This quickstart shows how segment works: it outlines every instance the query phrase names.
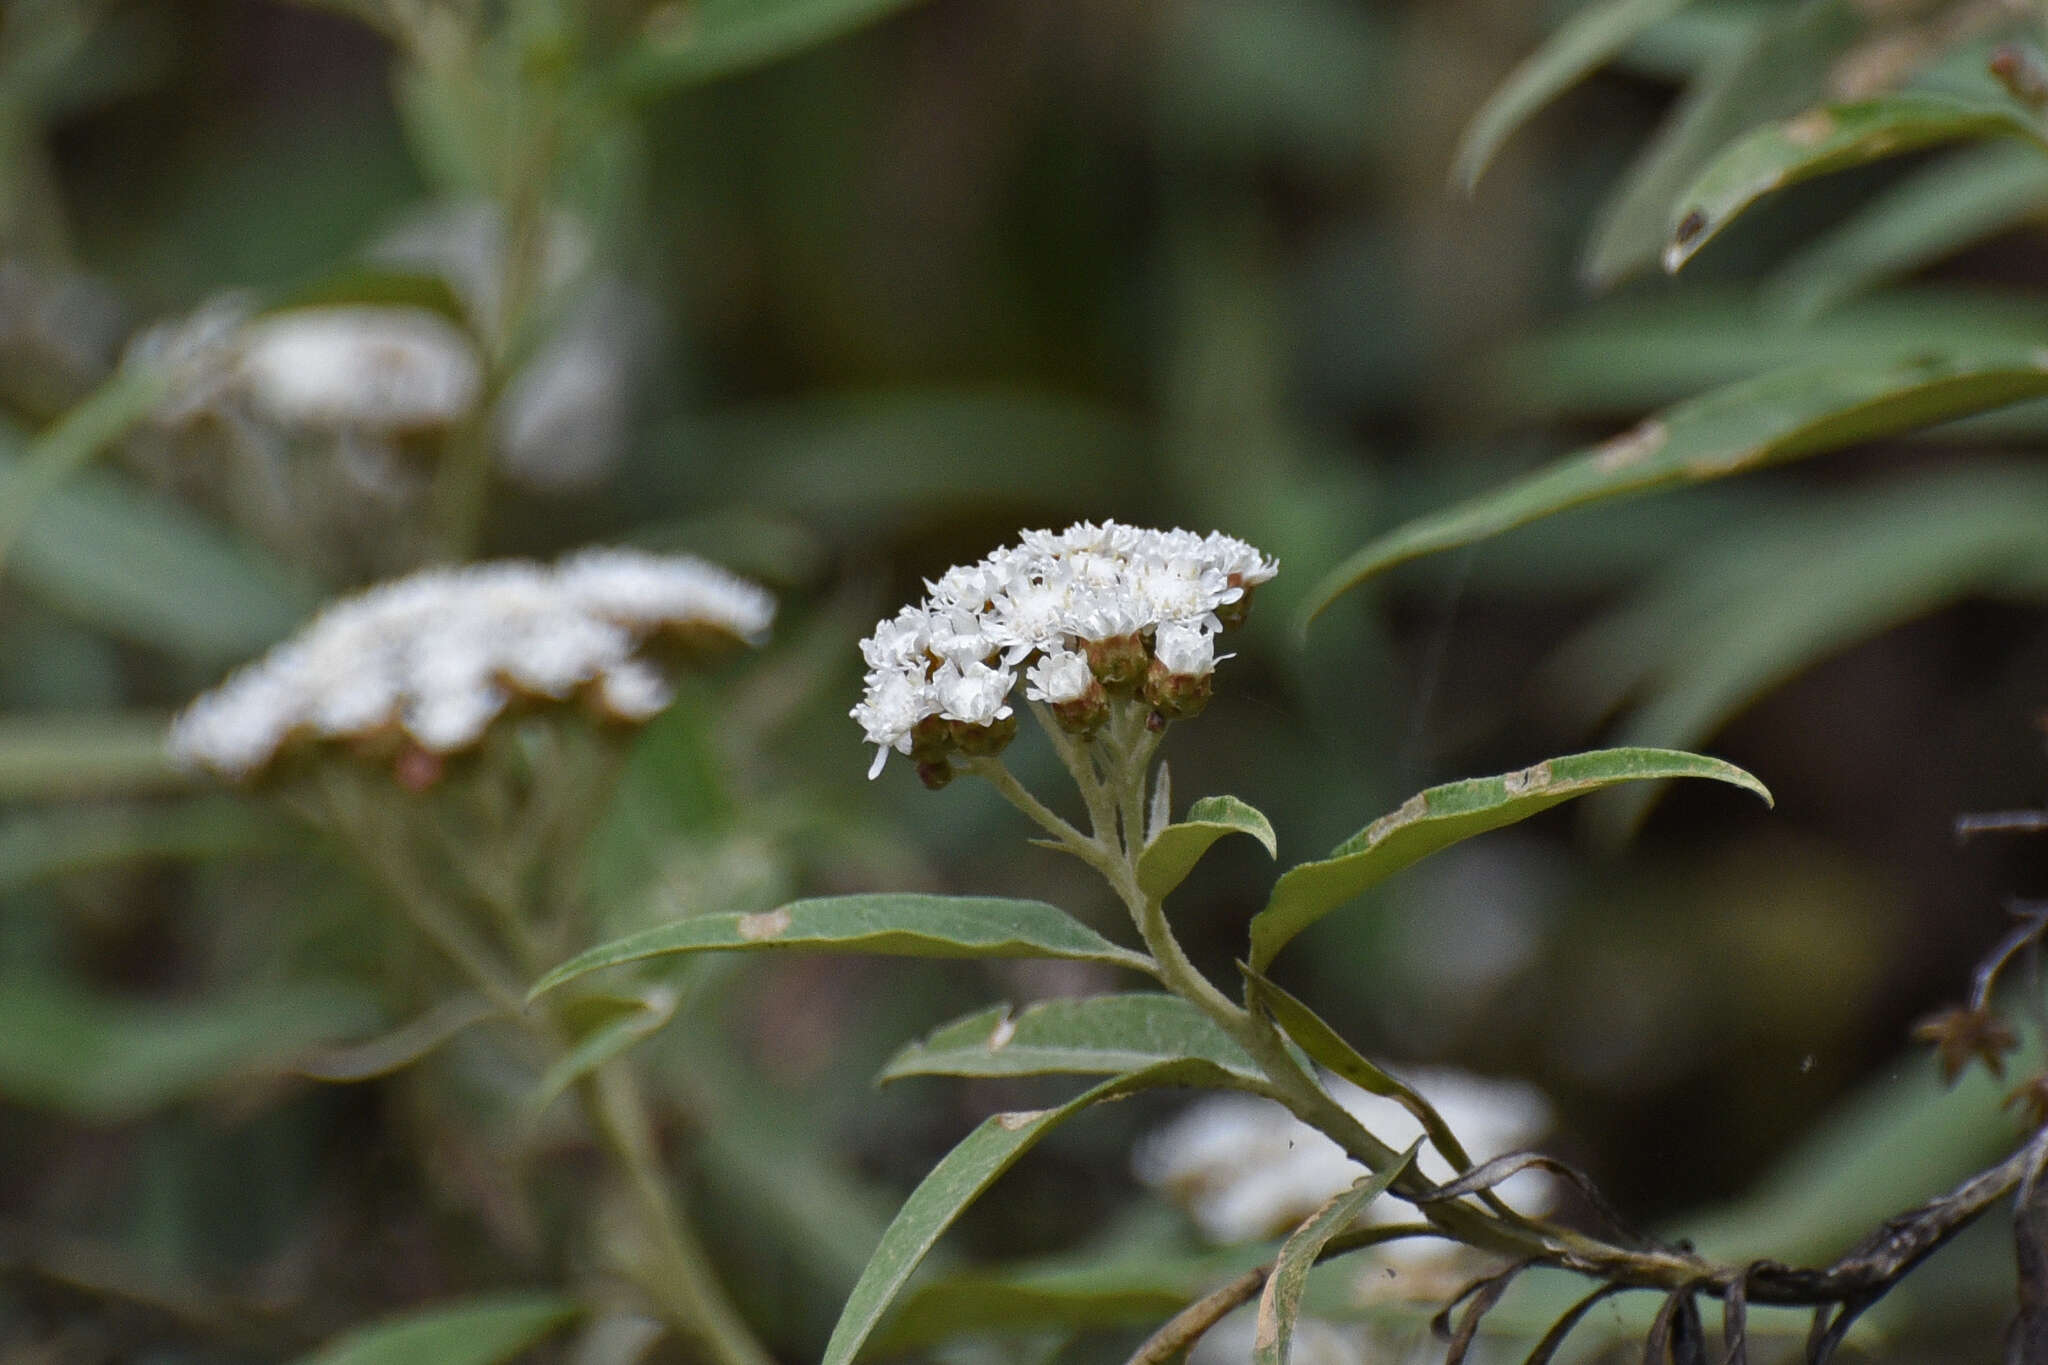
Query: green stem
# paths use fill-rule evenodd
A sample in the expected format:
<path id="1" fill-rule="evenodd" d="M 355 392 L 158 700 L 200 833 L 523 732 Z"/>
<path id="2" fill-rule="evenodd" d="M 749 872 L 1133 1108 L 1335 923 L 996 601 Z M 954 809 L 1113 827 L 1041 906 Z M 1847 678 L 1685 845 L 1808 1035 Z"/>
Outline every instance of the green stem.
<path id="1" fill-rule="evenodd" d="M 1032 712 L 1075 782 L 1087 809 L 1094 837 L 1092 841 L 1106 857 L 1114 847 L 1116 838 L 1114 806 L 1095 770 L 1095 752 L 1101 740 L 1089 741 L 1068 733 L 1042 703 L 1032 702 Z"/>
<path id="2" fill-rule="evenodd" d="M 411 923 L 498 1007 L 516 1018 L 524 1014 L 524 987 L 490 949 L 429 887 L 428 879 L 418 870 L 402 835 L 395 837 L 374 825 L 369 813 L 374 803 L 360 799 L 360 794 L 349 789 L 346 779 L 324 771 L 309 813 L 315 824 L 335 832 Z"/>
<path id="3" fill-rule="evenodd" d="M 631 1199 L 650 1242 L 651 1261 L 639 1277 L 643 1289 L 655 1300 L 667 1321 L 707 1365 L 775 1365 L 774 1359 L 756 1339 L 719 1283 L 706 1251 L 672 1200 L 662 1170 L 652 1122 L 632 1073 L 622 1058 L 600 1066 L 578 1086 L 584 1108 L 608 1154 L 624 1176 Z"/>
<path id="4" fill-rule="evenodd" d="M 1099 869 L 1106 870 L 1109 860 L 1107 851 L 1098 840 L 1087 836 L 1041 802 L 1019 782 L 997 756 L 967 759 L 966 766 L 968 771 L 989 781 L 1005 799 L 1051 835 L 1064 848 Z"/>
<path id="5" fill-rule="evenodd" d="M 616 1057 L 599 1066 L 578 1082 L 578 1095 L 587 1118 L 626 1186 L 651 1255 L 636 1278 L 668 1325 L 706 1365 L 776 1365 L 772 1355 L 755 1339 L 720 1284 L 706 1252 L 670 1196 L 662 1172 L 654 1124 L 627 1057 Z M 377 828 L 369 812 L 375 803 L 362 800 L 342 779 L 331 778 L 317 787 L 317 800 L 304 803 L 315 822 L 338 833 L 413 924 L 504 1013 L 517 1020 L 554 1058 L 566 1055 L 567 1047 L 556 1019 L 526 1008 L 522 986 L 457 912 L 434 893 L 414 862 L 404 829 Z M 492 905 L 508 921 L 521 919 L 517 904 Z"/>

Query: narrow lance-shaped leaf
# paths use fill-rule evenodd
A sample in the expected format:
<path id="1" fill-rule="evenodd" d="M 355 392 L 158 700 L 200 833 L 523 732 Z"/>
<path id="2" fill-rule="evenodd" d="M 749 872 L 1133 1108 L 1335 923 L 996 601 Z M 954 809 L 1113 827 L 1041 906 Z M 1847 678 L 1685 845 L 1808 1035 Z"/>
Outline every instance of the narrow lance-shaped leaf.
<path id="1" fill-rule="evenodd" d="M 1794 317 L 1808 320 L 1879 284 L 1911 274 L 1958 251 L 2039 217 L 2048 207 L 2048 162 L 2033 145 L 2003 141 L 1950 154 L 1923 168 L 1909 172 L 1788 260 L 1765 286 L 1770 302 Z"/>
<path id="2" fill-rule="evenodd" d="M 1210 1019 L 1188 1001 L 1161 991 L 1041 1001 L 1013 1014 L 1008 1006 L 999 1005 L 952 1022 L 898 1051 L 878 1077 L 884 1082 L 914 1075 L 1001 1076 L 1052 1074 L 1119 1074 L 1174 1060 L 1196 1057 L 1250 1078 L 1259 1074 L 1252 1060 Z"/>
<path id="3" fill-rule="evenodd" d="M 1243 963 L 1239 966 L 1247 978 L 1248 1002 L 1266 1010 L 1287 1034 L 1314 1062 L 1371 1094 L 1395 1100 L 1412 1114 L 1441 1154 L 1461 1173 L 1474 1164 L 1454 1132 L 1415 1090 L 1365 1057 L 1304 1003 Z"/>
<path id="4" fill-rule="evenodd" d="M 830 40 L 906 6 L 912 0 L 702 0 L 671 24 L 654 26 L 646 40 L 625 59 L 618 80 L 627 93 L 645 97 L 742 72 Z"/>
<path id="5" fill-rule="evenodd" d="M 869 1344 L 878 1356 L 934 1344 L 970 1331 L 1015 1332 L 1155 1326 L 1210 1289 L 1268 1261 L 1275 1252 L 1271 1242 L 1199 1251 L 1145 1244 L 1108 1250 L 1093 1249 L 1020 1263 L 965 1268 L 928 1280 L 906 1293 Z"/>
<path id="6" fill-rule="evenodd" d="M 1715 48 L 1667 119 L 1598 213 L 1581 270 L 1586 281 L 1603 287 L 1655 261 L 1666 237 L 1671 203 L 1723 147 L 1760 123 L 1789 116 L 1827 96 L 1831 74 L 1843 57 L 1872 32 L 1875 22 L 1864 0 L 1804 0 L 1800 3 L 1764 6 L 1749 20 L 1736 20 L 1742 36 Z M 1686 17 L 1706 18 L 1733 7 L 1699 6 Z"/>
<path id="7" fill-rule="evenodd" d="M 71 872 L 141 859 L 210 860 L 285 846 L 293 832 L 277 818 L 243 800 L 224 796 L 208 796 L 179 801 L 126 804 L 64 805 L 25 812 L 0 822 L 0 893 Z M 55 780 L 42 788 L 23 782 L 24 794 L 64 790 Z"/>
<path id="8" fill-rule="evenodd" d="M 1454 180 L 1471 192 L 1501 146 L 1531 115 L 1621 51 L 1641 32 L 1682 9 L 1690 0 L 1609 0 L 1588 5 L 1576 12 L 1534 52 L 1518 64 L 1473 117 L 1462 135 L 1454 160 Z"/>
<path id="9" fill-rule="evenodd" d="M 293 1069 L 309 1079 L 339 1083 L 358 1082 L 393 1073 L 423 1058 L 466 1029 L 500 1013 L 498 1006 L 481 994 L 465 993 L 447 998 L 402 1026 L 361 1042 L 326 1046 L 300 1059 Z"/>
<path id="10" fill-rule="evenodd" d="M 1942 143 L 2000 137 L 2020 138 L 2048 157 L 2048 140 L 2035 120 L 2007 107 L 1970 104 L 1933 95 L 1903 94 L 1871 100 L 1820 107 L 1749 133 L 1715 158 L 1678 199 L 1662 261 L 1666 271 L 1677 271 L 1705 244 L 1761 198 L 1791 183 Z"/>
<path id="11" fill-rule="evenodd" d="M 1434 853 L 1480 833 L 1510 825 L 1570 799 L 1620 783 L 1676 777 L 1709 778 L 1742 787 L 1770 801 L 1768 790 L 1756 778 L 1738 767 L 1710 757 L 1663 749 L 1632 748 L 1594 751 L 1556 758 L 1513 773 L 1446 784 L 1425 790 L 1333 850 L 1329 858 L 1296 866 L 1280 877 L 1266 905 L 1252 920 L 1250 965 L 1262 973 L 1282 947 L 1304 929 L 1375 884 Z"/>
<path id="12" fill-rule="evenodd" d="M 1303 626 L 1349 589 L 1384 570 L 1414 558 L 1469 544 L 1574 507 L 1672 485 L 1699 483 L 2048 394 L 2048 349 L 1998 348 L 1976 353 L 1926 357 L 1870 366 L 1786 369 L 1739 382 L 1673 407 L 1615 438 L 1455 506 L 1408 523 L 1369 543 L 1332 570 L 1310 593 Z"/>
<path id="13" fill-rule="evenodd" d="M 1362 1178 L 1348 1189 L 1335 1195 L 1290 1234 L 1276 1258 L 1261 1295 L 1256 1315 L 1252 1357 L 1253 1365 L 1288 1365 L 1292 1338 L 1308 1274 L 1332 1238 L 1349 1226 L 1358 1214 L 1382 1194 L 1414 1160 L 1420 1139 L 1401 1156 L 1400 1160 Z"/>
<path id="14" fill-rule="evenodd" d="M 244 657 L 282 637 L 312 606 L 282 566 L 177 503 L 153 495 L 106 470 L 86 470 L 35 497 L 33 516 L 23 525 L 6 564 L 8 580 L 69 616 L 110 632 L 211 666 Z M 25 466 L 11 454 L 13 443 L 0 437 L 0 475 L 11 480 Z"/>
<path id="15" fill-rule="evenodd" d="M 375 1002 L 351 986 L 313 982 L 216 994 L 192 1003 L 147 1002 L 83 992 L 54 979 L 30 978 L 0 984 L 0 1094 L 20 1104 L 50 1108 L 91 1121 L 121 1122 L 240 1078 L 276 1075 L 293 1069 L 300 1053 L 359 1033 L 375 1025 Z"/>
<path id="16" fill-rule="evenodd" d="M 197 778 L 174 765 L 165 743 L 168 718 L 159 715 L 106 713 L 45 715 L 32 713 L 0 718 L 0 800 L 41 800 L 117 794 L 130 795 L 194 786 Z"/>
<path id="17" fill-rule="evenodd" d="M 1213 844 L 1227 834 L 1238 833 L 1255 837 L 1271 856 L 1277 856 L 1277 838 L 1267 817 L 1240 798 L 1225 795 L 1202 798 L 1193 804 L 1185 821 L 1165 826 L 1149 841 L 1140 855 L 1137 874 L 1140 888 L 1151 897 L 1162 898 L 1178 886 Z"/>
<path id="18" fill-rule="evenodd" d="M 1697 748 L 1749 702 L 1822 658 L 1958 598 L 1981 593 L 2039 599 L 2048 583 L 2048 545 L 2039 531 L 2048 521 L 2048 472 L 1975 463 L 1936 474 L 1888 481 L 1876 488 L 1810 499 L 1803 511 L 1705 534 L 1676 571 L 1652 580 L 1630 600 L 1565 647 L 1546 669 L 1560 693 L 1571 669 L 1604 679 L 1613 689 L 1602 700 L 1637 704 L 1615 736 L 1622 743 Z M 1643 783 L 1585 813 L 1598 841 L 1616 844 L 1630 835 L 1661 787 Z M 1589 724 L 1599 718 L 1590 708 L 1579 716 Z"/>
<path id="19" fill-rule="evenodd" d="M 1164 1063 L 1113 1079 L 1056 1108 L 994 1115 L 983 1122 L 937 1164 L 905 1201 L 848 1298 L 826 1348 L 821 1365 L 849 1365 L 917 1267 L 948 1226 L 1005 1171 L 1050 1130 L 1090 1106 L 1150 1088 L 1173 1086 L 1231 1087 L 1233 1078 L 1212 1064 L 1192 1059 Z"/>
<path id="20" fill-rule="evenodd" d="M 549 1293 L 505 1293 L 454 1300 L 355 1329 L 296 1361 L 294 1365 L 492 1365 L 512 1358 L 582 1313 L 582 1306 L 572 1299 Z"/>
<path id="21" fill-rule="evenodd" d="M 549 1067 L 525 1098 L 528 1114 L 538 1116 L 568 1088 L 640 1040 L 655 1032 L 672 1017 L 679 1001 L 676 992 L 658 986 L 619 1004 L 601 1021 L 584 1031 L 567 1053 Z"/>
<path id="22" fill-rule="evenodd" d="M 695 916 L 635 933 L 584 952 L 547 973 L 531 990 L 534 997 L 596 970 L 662 956 L 707 951 L 798 951 L 940 958 L 1005 958 L 1038 957 L 1099 962 L 1151 973 L 1150 959 L 1114 944 L 1051 905 L 1039 901 L 915 894 L 861 894 L 796 901 L 767 912 Z"/>
<path id="23" fill-rule="evenodd" d="M 137 367 L 120 369 L 96 391 L 49 425 L 29 446 L 20 462 L 7 470 L 0 488 L 0 566 L 4 566 L 21 531 L 30 523 L 40 502 L 143 420 L 169 390 L 169 379 L 161 371 Z"/>

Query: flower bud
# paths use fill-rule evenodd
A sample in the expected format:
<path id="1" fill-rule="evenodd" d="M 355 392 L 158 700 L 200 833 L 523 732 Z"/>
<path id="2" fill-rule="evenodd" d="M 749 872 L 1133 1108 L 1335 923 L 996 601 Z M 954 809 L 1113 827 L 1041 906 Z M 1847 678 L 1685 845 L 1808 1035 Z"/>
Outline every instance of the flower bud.
<path id="1" fill-rule="evenodd" d="M 1169 720 L 1189 717 L 1199 713 L 1207 703 L 1211 692 L 1215 659 L 1212 635 L 1200 628 L 1171 622 L 1162 624 L 1155 633 L 1154 654 L 1144 680 L 1144 699 L 1161 715 Z"/>
<path id="2" fill-rule="evenodd" d="M 950 784 L 957 772 L 945 758 L 934 761 L 921 761 L 916 764 L 916 771 L 919 779 L 928 790 L 939 790 Z"/>
<path id="3" fill-rule="evenodd" d="M 970 757 L 989 757 L 1000 753 L 1014 738 L 1018 728 L 1018 722 L 1015 714 L 1007 713 L 995 721 L 979 725 L 956 721 L 949 723 L 954 743 L 960 752 Z"/>
<path id="4" fill-rule="evenodd" d="M 1084 655 L 1062 649 L 1047 655 L 1027 671 L 1027 698 L 1047 703 L 1063 731 L 1077 735 L 1092 735 L 1107 721 L 1110 711 L 1109 698 Z"/>
<path id="5" fill-rule="evenodd" d="M 951 723 L 936 715 L 930 715 L 916 722 L 909 732 L 910 744 L 909 754 L 913 761 L 921 765 L 942 763 L 957 746 Z"/>
<path id="6" fill-rule="evenodd" d="M 1134 632 L 1098 639 L 1084 639 L 1082 643 L 1091 670 L 1101 685 L 1113 694 L 1128 695 L 1136 691 L 1143 680 L 1148 663 L 1148 655 L 1141 635 Z"/>
<path id="7" fill-rule="evenodd" d="M 1213 675 L 1175 674 L 1155 658 L 1149 669 L 1144 682 L 1144 698 L 1157 715 L 1167 720 L 1186 719 L 1198 714 L 1206 705 L 1211 695 Z"/>

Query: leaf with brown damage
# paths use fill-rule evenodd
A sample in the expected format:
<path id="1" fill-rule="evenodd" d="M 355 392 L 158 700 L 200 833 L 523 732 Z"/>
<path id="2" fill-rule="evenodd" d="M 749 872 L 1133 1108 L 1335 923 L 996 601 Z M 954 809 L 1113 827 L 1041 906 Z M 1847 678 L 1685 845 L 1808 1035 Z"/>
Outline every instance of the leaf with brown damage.
<path id="1" fill-rule="evenodd" d="M 1048 958 L 1100 962 L 1150 973 L 1150 959 L 1116 945 L 1046 902 L 986 897 L 955 897 L 919 894 L 861 894 L 796 901 L 768 912 L 699 915 L 656 926 L 592 948 L 551 970 L 531 989 L 532 998 L 594 971 L 653 958 L 708 951 L 797 951 L 941 958 Z"/>
<path id="2" fill-rule="evenodd" d="M 1471 544 L 1575 507 L 1670 486 L 1696 483 L 1840 448 L 2048 394 L 2048 355 L 2036 347 L 2005 345 L 1851 366 L 1795 367 L 1748 379 L 1680 403 L 1622 434 L 1448 509 L 1414 520 L 1375 539 L 1339 564 L 1309 593 L 1302 628 L 1346 592 L 1391 567 L 1419 557 Z"/>
<path id="3" fill-rule="evenodd" d="M 1015 1012 L 1002 1004 L 958 1019 L 903 1047 L 885 1066 L 877 1079 L 886 1082 L 913 1075 L 1008 1076 L 1055 1074 L 1116 1075 L 1178 1058 L 1196 1057 L 1243 1076 L 1258 1076 L 1256 1065 L 1207 1015 L 1179 996 L 1156 991 L 1044 1000 Z"/>
<path id="4" fill-rule="evenodd" d="M 2015 108 L 1964 103 L 1940 96 L 1906 93 L 1850 103 L 1812 108 L 1792 118 L 1759 128 L 1732 144 L 1711 162 L 1679 199 L 1662 263 L 1667 271 L 1678 271 L 1700 248 L 1761 199 L 1792 183 L 1938 144 L 1996 138 L 2014 138 L 2048 156 L 2048 143 L 2036 118 Z"/>
<path id="5" fill-rule="evenodd" d="M 1265 907 L 1252 919 L 1250 966 L 1260 973 L 1294 936 L 1380 881 L 1447 847 L 1479 834 L 1517 822 L 1570 799 L 1622 783 L 1680 777 L 1709 778 L 1742 787 L 1770 802 L 1769 791 L 1747 771 L 1715 758 L 1667 749 L 1626 748 L 1594 751 L 1552 759 L 1508 774 L 1449 783 L 1423 791 L 1338 846 L 1326 859 L 1299 865 L 1281 875 Z"/>

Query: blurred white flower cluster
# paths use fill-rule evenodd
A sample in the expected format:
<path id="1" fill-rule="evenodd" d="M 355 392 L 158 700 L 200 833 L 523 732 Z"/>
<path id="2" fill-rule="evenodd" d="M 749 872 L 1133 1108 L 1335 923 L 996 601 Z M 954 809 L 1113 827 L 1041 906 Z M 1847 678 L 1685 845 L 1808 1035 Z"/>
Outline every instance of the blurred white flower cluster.
<path id="1" fill-rule="evenodd" d="M 591 229 L 573 215 L 556 210 L 539 225 L 532 251 L 529 309 L 542 322 L 520 364 L 508 377 L 493 416 L 495 459 L 506 478 L 538 492 L 558 493 L 589 489 L 606 479 L 628 443 L 631 419 L 658 340 L 659 312 L 646 294 L 598 268 L 599 253 Z M 440 204 L 397 226 L 370 247 L 366 255 L 378 264 L 440 277 L 460 302 L 472 331 L 495 353 L 514 353 L 533 319 L 518 316 L 506 288 L 515 251 L 504 212 L 487 201 Z"/>
<path id="2" fill-rule="evenodd" d="M 759 643 L 772 621 L 776 604 L 768 591 L 696 558 L 600 548 L 580 553 L 552 567 L 516 560 L 424 571 L 331 604 L 297 635 L 194 702 L 173 724 L 168 743 L 176 759 L 239 780 L 254 778 L 294 742 L 343 742 L 375 752 L 383 742 L 439 755 L 466 749 L 513 701 L 558 702 L 581 699 L 609 718 L 641 723 L 663 709 L 671 698 L 669 682 L 647 651 L 662 638 L 686 645 L 729 639 Z"/>
<path id="3" fill-rule="evenodd" d="M 1059 532 L 1033 531 L 974 565 L 955 567 L 927 586 L 928 598 L 882 622 L 861 647 L 868 667 L 864 700 L 850 712 L 878 750 L 869 776 L 878 775 L 892 748 L 923 765 L 941 764 L 952 752 L 991 753 L 1007 742 L 1015 727 L 1009 696 L 1022 670 L 1029 700 L 1045 702 L 1067 729 L 1087 734 L 1107 719 L 1110 698 L 1137 698 L 1169 718 L 1195 713 L 1207 699 L 1217 634 L 1242 618 L 1250 590 L 1275 576 L 1277 563 L 1240 539 L 1084 521 Z"/>
<path id="4" fill-rule="evenodd" d="M 482 379 L 480 359 L 462 332 L 443 317 L 418 307 L 374 304 L 329 305 L 288 309 L 251 319 L 245 299 L 229 294 L 203 307 L 187 319 L 150 328 L 130 344 L 129 361 L 167 369 L 172 381 L 158 417 L 171 425 L 223 414 L 230 403 L 242 407 L 248 416 L 289 427 L 385 436 L 444 427 L 460 419 L 478 400 Z"/>
<path id="5" fill-rule="evenodd" d="M 1202 1235 L 1221 1245 L 1252 1241 L 1288 1233 L 1330 1198 L 1356 1182 L 1365 1172 L 1332 1141 L 1275 1102 L 1234 1093 L 1200 1099 L 1142 1141 L 1133 1156 L 1133 1169 L 1140 1181 L 1186 1208 Z M 1541 1092 L 1522 1082 L 1484 1079 L 1451 1070 L 1423 1070 L 1408 1077 L 1479 1163 L 1527 1146 L 1545 1132 L 1552 1120 Z M 1330 1093 L 1375 1136 L 1398 1150 L 1422 1136 L 1421 1124 L 1394 1100 L 1376 1096 L 1336 1077 L 1326 1081 Z M 1523 1172 L 1504 1182 L 1497 1192 L 1524 1212 L 1540 1212 L 1554 1195 L 1553 1182 L 1541 1172 Z M 1367 1223 L 1406 1221 L 1413 1212 L 1408 1204 L 1385 1195 L 1363 1211 Z M 1440 1254 L 1442 1247 L 1428 1240 L 1390 1243 L 1380 1251 L 1387 1257 L 1412 1262 Z M 1426 1143 L 1417 1163 L 1423 1174 L 1438 1184 L 1454 1177 L 1449 1163 Z"/>
<path id="6" fill-rule="evenodd" d="M 577 494 L 602 484 L 629 445 L 660 331 L 658 310 L 645 292 L 599 270 L 590 232 L 564 214 L 550 216 L 526 251 L 515 251 L 501 208 L 487 203 L 440 205 L 413 217 L 366 248 L 366 275 L 434 306 L 371 300 L 262 308 L 246 293 L 223 292 L 186 315 L 143 328 L 127 345 L 123 363 L 166 381 L 149 430 L 128 443 L 124 454 L 154 480 L 216 510 L 255 537 L 334 578 L 358 581 L 415 566 L 437 549 L 423 513 L 458 441 L 480 440 L 504 480 L 542 494 Z M 511 288 L 517 261 L 525 261 L 525 287 Z"/>

